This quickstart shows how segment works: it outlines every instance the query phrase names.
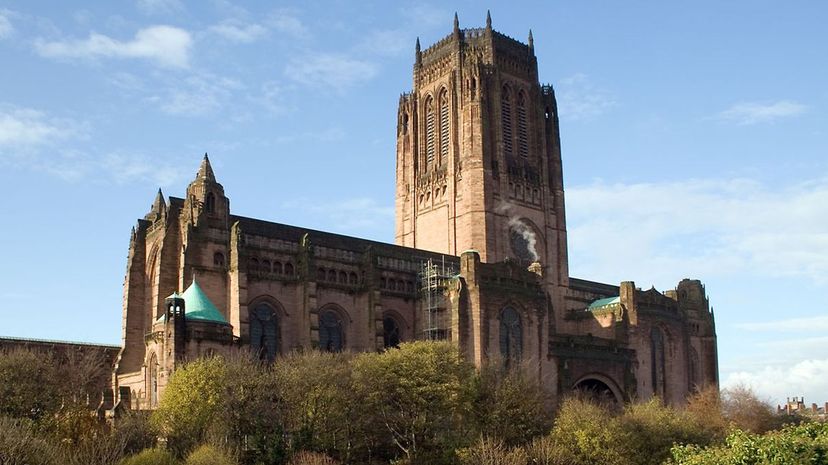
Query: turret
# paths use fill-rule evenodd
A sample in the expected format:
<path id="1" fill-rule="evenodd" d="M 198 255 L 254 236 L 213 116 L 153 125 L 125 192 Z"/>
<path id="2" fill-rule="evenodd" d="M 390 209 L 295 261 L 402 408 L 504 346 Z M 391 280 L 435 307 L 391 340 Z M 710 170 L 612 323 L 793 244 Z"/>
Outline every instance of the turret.
<path id="1" fill-rule="evenodd" d="M 219 227 L 226 227 L 229 215 L 229 200 L 224 194 L 223 186 L 217 182 L 208 156 L 206 152 L 195 178 L 187 188 L 186 205 L 189 215 L 189 220 L 195 226 L 199 226 L 204 219 L 212 226 Z"/>

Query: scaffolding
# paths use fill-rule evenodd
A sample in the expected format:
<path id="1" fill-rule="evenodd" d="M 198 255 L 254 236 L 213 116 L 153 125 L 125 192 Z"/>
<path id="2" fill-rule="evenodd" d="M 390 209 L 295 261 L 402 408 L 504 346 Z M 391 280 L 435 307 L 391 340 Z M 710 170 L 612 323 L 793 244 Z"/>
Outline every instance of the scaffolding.
<path id="1" fill-rule="evenodd" d="M 423 323 L 422 338 L 426 340 L 445 340 L 450 339 L 450 315 L 447 294 L 446 290 L 450 281 L 455 277 L 456 273 L 452 266 L 447 266 L 444 258 L 438 263 L 431 259 L 421 263 L 418 281 L 423 317 Z"/>

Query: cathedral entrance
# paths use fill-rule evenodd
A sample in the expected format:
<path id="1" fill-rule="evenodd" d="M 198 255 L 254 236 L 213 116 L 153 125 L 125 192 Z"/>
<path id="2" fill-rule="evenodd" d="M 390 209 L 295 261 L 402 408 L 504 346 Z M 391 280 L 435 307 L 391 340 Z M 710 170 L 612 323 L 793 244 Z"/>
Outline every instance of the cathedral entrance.
<path id="1" fill-rule="evenodd" d="M 596 374 L 584 377 L 573 385 L 573 391 L 579 395 L 603 405 L 618 407 L 622 405 L 623 399 L 620 391 L 612 380 L 601 375 Z"/>

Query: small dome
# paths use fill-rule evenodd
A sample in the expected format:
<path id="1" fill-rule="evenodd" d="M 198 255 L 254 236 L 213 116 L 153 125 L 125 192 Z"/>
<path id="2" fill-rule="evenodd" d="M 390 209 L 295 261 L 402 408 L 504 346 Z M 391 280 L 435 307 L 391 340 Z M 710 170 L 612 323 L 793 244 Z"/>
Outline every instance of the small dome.
<path id="1" fill-rule="evenodd" d="M 187 320 L 193 320 L 219 323 L 227 325 L 229 324 L 222 314 L 209 299 L 197 283 L 193 281 L 189 288 L 181 295 L 185 302 L 185 316 Z"/>

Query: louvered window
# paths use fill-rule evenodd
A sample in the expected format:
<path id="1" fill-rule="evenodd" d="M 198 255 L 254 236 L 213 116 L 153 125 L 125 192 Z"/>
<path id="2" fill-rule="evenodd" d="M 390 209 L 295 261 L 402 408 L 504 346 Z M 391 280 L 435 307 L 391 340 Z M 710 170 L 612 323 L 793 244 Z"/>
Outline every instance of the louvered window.
<path id="1" fill-rule="evenodd" d="M 434 160 L 435 152 L 435 118 L 433 104 L 433 100 L 429 99 L 426 104 L 426 161 L 428 166 L 431 166 Z"/>
<path id="2" fill-rule="evenodd" d="M 262 303 L 255 307 L 251 313 L 250 318 L 250 340 L 251 350 L 262 360 L 272 361 L 276 356 L 278 345 L 278 322 L 273 308 L 266 304 Z"/>
<path id="3" fill-rule="evenodd" d="M 440 97 L 440 164 L 446 163 L 449 151 L 449 112 L 447 95 L 445 91 L 443 91 Z"/>
<path id="4" fill-rule="evenodd" d="M 527 113 L 524 93 L 520 93 L 518 99 L 517 115 L 518 133 L 518 148 L 520 156 L 524 158 L 528 158 L 528 132 L 527 128 L 528 124 L 527 119 Z"/>
<path id="5" fill-rule="evenodd" d="M 652 381 L 654 394 L 664 399 L 666 383 L 666 369 L 665 339 L 662 330 L 654 326 L 651 331 L 651 353 Z"/>
<path id="6" fill-rule="evenodd" d="M 512 117 L 512 110 L 510 98 L 511 98 L 508 87 L 504 87 L 502 94 L 501 107 L 501 118 L 504 154 L 507 155 L 512 155 L 513 151 L 513 140 Z"/>

